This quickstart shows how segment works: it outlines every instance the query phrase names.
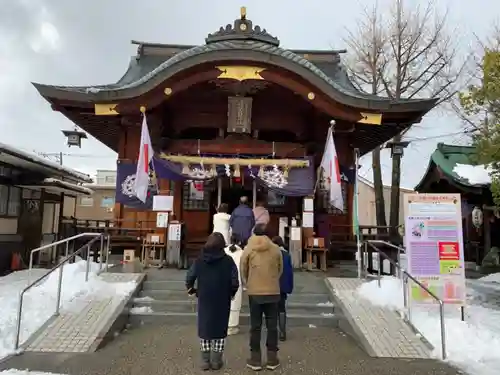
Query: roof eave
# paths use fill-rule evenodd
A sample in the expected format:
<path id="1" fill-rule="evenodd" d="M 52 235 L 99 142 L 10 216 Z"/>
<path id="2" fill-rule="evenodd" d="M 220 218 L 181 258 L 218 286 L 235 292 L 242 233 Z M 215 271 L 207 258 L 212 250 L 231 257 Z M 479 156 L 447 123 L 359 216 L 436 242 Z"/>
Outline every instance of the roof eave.
<path id="1" fill-rule="evenodd" d="M 230 48 L 233 58 L 270 64 L 279 69 L 281 68 L 289 70 L 305 79 L 336 101 L 345 105 L 364 110 L 370 110 L 378 112 L 418 112 L 425 114 L 436 105 L 437 99 L 426 99 L 404 100 L 395 101 L 385 98 L 356 95 L 333 85 L 322 71 L 313 64 L 305 59 L 301 64 L 288 56 L 293 52 L 275 47 L 276 51 L 253 49 L 244 45 L 237 47 L 221 44 L 217 50 L 213 48 L 205 50 L 200 45 L 199 50 L 181 57 L 177 55 L 166 61 L 164 66 L 146 79 L 139 79 L 134 83 L 121 88 L 105 86 L 89 86 L 81 87 L 51 86 L 33 83 L 42 96 L 49 98 L 86 102 L 115 101 L 124 100 L 140 96 L 157 86 L 158 82 L 168 79 L 180 72 L 198 65 L 203 62 L 214 62 L 227 60 L 227 54 Z M 269 53 L 273 58 L 269 60 Z"/>

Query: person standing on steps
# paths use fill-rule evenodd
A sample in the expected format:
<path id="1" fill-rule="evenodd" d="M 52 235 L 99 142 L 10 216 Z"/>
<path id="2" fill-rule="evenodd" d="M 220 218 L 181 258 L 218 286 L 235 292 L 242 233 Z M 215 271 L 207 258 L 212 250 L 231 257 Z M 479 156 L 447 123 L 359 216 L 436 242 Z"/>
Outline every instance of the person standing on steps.
<path id="1" fill-rule="evenodd" d="M 269 212 L 262 201 L 257 199 L 256 203 L 256 207 L 253 209 L 253 213 L 255 218 L 255 225 L 259 224 L 263 224 L 267 226 L 270 220 L 270 217 Z"/>
<path id="2" fill-rule="evenodd" d="M 286 313 L 286 306 L 287 296 L 293 292 L 294 280 L 292 260 L 290 255 L 286 248 L 282 239 L 279 235 L 272 238 L 272 242 L 280 248 L 283 258 L 283 272 L 280 278 L 280 300 L 278 306 L 278 317 L 279 337 L 280 341 L 286 341 L 286 325 L 287 320 Z"/>
<path id="3" fill-rule="evenodd" d="M 283 271 L 283 258 L 279 247 L 274 244 L 267 235 L 266 226 L 262 224 L 257 224 L 254 229 L 254 234 L 250 237 L 242 255 L 240 268 L 242 281 L 246 287 L 249 298 L 250 316 L 250 357 L 247 362 L 247 368 L 257 371 L 262 369 L 261 343 L 262 318 L 263 314 L 266 322 L 267 334 L 266 344 L 267 350 L 267 356 L 266 369 L 275 370 L 280 364 L 278 357 L 278 330 L 277 326 L 278 310 L 278 304 L 280 300 L 280 277 Z"/>
<path id="4" fill-rule="evenodd" d="M 224 252 L 225 242 L 222 233 L 215 232 L 209 236 L 198 259 L 193 263 L 186 276 L 186 285 L 189 295 L 198 297 L 198 312 L 197 317 L 198 331 L 201 347 L 201 370 L 207 370 L 211 369 L 218 370 L 223 367 L 223 355 L 227 333 L 231 302 L 240 287 L 237 267 L 232 258 Z"/>
<path id="5" fill-rule="evenodd" d="M 236 294 L 231 303 L 231 309 L 229 318 L 228 335 L 233 335 L 239 333 L 239 321 L 242 302 L 242 286 L 240 270 L 240 263 L 243 252 L 241 244 L 234 234 L 231 238 L 231 244 L 225 248 L 226 253 L 232 258 L 236 265 L 238 269 L 238 275 L 240 282 L 240 286 Z"/>
<path id="6" fill-rule="evenodd" d="M 217 232 L 221 233 L 224 237 L 226 245 L 230 244 L 230 227 L 229 222 L 231 217 L 228 213 L 229 209 L 228 204 L 223 203 L 217 208 L 217 213 L 213 215 L 213 233 Z"/>
<path id="7" fill-rule="evenodd" d="M 230 227 L 232 231 L 232 234 L 235 234 L 244 247 L 245 246 L 252 233 L 252 229 L 254 228 L 255 224 L 255 218 L 252 209 L 248 205 L 248 199 L 245 195 L 240 198 L 240 202 L 239 206 L 234 209 L 231 215 L 230 222 Z"/>

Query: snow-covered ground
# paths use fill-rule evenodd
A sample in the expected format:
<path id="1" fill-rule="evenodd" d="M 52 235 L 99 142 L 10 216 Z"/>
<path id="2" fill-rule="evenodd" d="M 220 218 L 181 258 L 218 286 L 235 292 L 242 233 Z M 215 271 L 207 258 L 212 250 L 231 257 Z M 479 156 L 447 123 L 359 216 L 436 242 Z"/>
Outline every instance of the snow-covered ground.
<path id="1" fill-rule="evenodd" d="M 478 292 L 468 287 L 468 304 L 465 309 L 465 321 L 461 321 L 460 309 L 452 305 L 446 306 L 445 313 L 446 317 L 445 321 L 447 354 L 449 362 L 471 375 L 498 375 L 500 370 L 500 315 L 500 310 L 486 307 L 478 296 Z M 388 307 L 397 310 L 403 310 L 403 296 L 401 280 L 393 277 L 383 277 L 380 289 L 376 280 L 364 284 L 356 291 L 359 295 L 376 305 Z M 412 306 L 412 323 L 435 348 L 434 354 L 436 358 L 440 358 L 441 343 L 439 309 L 437 304 L 429 306 Z M 484 284 L 498 282 L 500 275 L 480 279 Z"/>
<path id="2" fill-rule="evenodd" d="M 76 263 L 64 265 L 61 301 L 63 310 L 77 309 L 83 301 L 93 298 L 127 295 L 136 287 L 135 282 L 119 283 L 108 283 L 97 277 L 98 263 L 91 263 L 91 269 L 88 282 L 85 282 L 85 272 L 86 262 L 80 259 Z M 24 294 L 20 342 L 24 342 L 54 314 L 56 305 L 59 271 L 55 271 L 37 285 Z M 17 271 L 0 279 L 0 305 L 1 309 L 0 320 L 0 359 L 13 353 L 18 305 L 20 292 L 28 285 L 29 271 Z M 31 275 L 31 281 L 35 280 L 37 276 Z M 40 275 L 40 270 L 35 270 L 38 276 Z"/>

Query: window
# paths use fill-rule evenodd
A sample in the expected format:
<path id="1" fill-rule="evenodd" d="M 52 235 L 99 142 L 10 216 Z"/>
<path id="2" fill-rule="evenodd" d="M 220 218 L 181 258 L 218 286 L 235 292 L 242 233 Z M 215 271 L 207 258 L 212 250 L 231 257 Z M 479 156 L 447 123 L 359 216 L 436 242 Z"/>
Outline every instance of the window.
<path id="1" fill-rule="evenodd" d="M 104 208 L 110 208 L 114 206 L 115 202 L 115 198 L 113 197 L 104 196 L 101 201 L 101 207 Z"/>
<path id="2" fill-rule="evenodd" d="M 116 181 L 116 176 L 105 176 L 105 183 L 108 184 L 114 184 Z"/>
<path id="3" fill-rule="evenodd" d="M 10 187 L 9 198 L 7 213 L 8 216 L 18 216 L 20 215 L 21 207 L 21 188 L 15 187 Z"/>
<path id="4" fill-rule="evenodd" d="M 286 197 L 275 192 L 271 190 L 269 190 L 267 194 L 267 204 L 270 206 L 284 206 L 286 201 Z"/>
<path id="5" fill-rule="evenodd" d="M 0 215 L 16 217 L 20 215 L 21 207 L 21 188 L 16 187 L 12 186 L 0 185 Z"/>
<path id="6" fill-rule="evenodd" d="M 9 192 L 9 187 L 5 185 L 0 185 L 0 215 L 7 215 L 8 208 Z"/>
<path id="7" fill-rule="evenodd" d="M 284 213 L 287 211 L 286 202 L 287 204 L 287 199 L 285 196 L 278 194 L 275 192 L 271 190 L 270 189 L 267 193 L 267 201 L 268 211 L 271 213 Z"/>
<path id="8" fill-rule="evenodd" d="M 1 165 L 0 166 L 0 176 L 5 177 L 10 177 L 12 172 L 12 170 L 8 167 Z"/>
<path id="9" fill-rule="evenodd" d="M 88 206 L 86 207 L 93 206 L 94 204 L 93 199 L 92 197 L 88 197 L 82 196 L 80 199 L 80 206 Z"/>
<path id="10" fill-rule="evenodd" d="M 185 181 L 183 185 L 183 209 L 188 210 L 208 211 L 209 205 L 210 193 L 206 182 L 198 181 Z"/>

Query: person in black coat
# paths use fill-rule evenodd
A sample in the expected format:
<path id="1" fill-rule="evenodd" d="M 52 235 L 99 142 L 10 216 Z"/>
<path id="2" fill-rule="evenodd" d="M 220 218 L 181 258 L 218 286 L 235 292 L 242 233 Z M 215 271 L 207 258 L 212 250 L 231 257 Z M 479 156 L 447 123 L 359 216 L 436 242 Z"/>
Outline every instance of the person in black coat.
<path id="1" fill-rule="evenodd" d="M 231 302 L 239 288 L 239 279 L 237 267 L 231 257 L 225 253 L 225 241 L 223 235 L 218 232 L 214 232 L 208 238 L 200 255 L 188 271 L 186 279 L 186 286 L 190 295 L 198 297 L 198 313 L 197 317 L 198 329 L 198 334 L 201 344 L 202 365 L 203 370 L 213 369 L 217 370 L 223 367 L 223 354 L 229 319 Z"/>

